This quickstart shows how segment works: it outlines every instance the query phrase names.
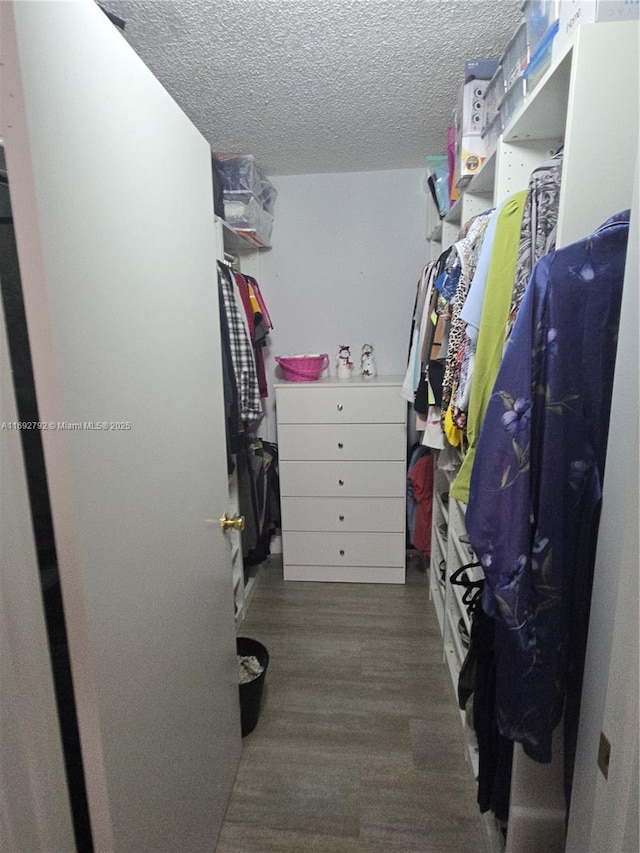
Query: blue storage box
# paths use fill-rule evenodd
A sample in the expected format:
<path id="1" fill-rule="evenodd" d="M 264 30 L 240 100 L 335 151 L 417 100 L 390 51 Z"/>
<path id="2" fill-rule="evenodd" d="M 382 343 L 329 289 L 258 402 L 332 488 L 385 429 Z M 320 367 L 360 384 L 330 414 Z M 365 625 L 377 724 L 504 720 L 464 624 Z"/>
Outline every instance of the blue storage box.
<path id="1" fill-rule="evenodd" d="M 540 80 L 551 64 L 554 40 L 559 30 L 559 21 L 556 20 L 547 32 L 532 57 L 523 75 L 527 85 L 527 90 L 529 93 L 533 92 Z"/>
<path id="2" fill-rule="evenodd" d="M 559 19 L 560 9 L 559 0 L 524 0 L 522 8 L 526 24 L 530 57 L 533 55 L 552 25 Z"/>

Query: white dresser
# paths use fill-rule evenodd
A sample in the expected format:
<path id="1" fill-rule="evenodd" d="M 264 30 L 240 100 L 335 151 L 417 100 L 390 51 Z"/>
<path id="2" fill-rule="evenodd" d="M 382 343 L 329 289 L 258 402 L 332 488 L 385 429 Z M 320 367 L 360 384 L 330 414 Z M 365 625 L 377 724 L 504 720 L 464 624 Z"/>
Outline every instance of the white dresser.
<path id="1" fill-rule="evenodd" d="M 284 578 L 290 580 L 378 583 L 405 583 L 406 405 L 400 393 L 402 376 L 364 380 L 357 378 L 343 381 L 326 379 L 315 382 L 276 384 L 276 393 L 282 521 Z"/>

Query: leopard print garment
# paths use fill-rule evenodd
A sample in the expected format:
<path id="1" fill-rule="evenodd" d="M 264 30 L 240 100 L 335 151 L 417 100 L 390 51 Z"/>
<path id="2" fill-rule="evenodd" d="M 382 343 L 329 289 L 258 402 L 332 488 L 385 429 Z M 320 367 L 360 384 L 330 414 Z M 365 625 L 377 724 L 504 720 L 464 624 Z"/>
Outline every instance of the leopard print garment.
<path id="1" fill-rule="evenodd" d="M 442 415 L 443 423 L 450 401 L 454 398 L 459 376 L 460 362 L 458 356 L 463 345 L 465 324 L 460 317 L 476 268 L 483 239 L 492 211 L 487 211 L 474 218 L 465 226 L 464 235 L 456 245 L 462 269 L 456 292 L 451 303 L 451 318 L 448 348 L 442 387 Z"/>

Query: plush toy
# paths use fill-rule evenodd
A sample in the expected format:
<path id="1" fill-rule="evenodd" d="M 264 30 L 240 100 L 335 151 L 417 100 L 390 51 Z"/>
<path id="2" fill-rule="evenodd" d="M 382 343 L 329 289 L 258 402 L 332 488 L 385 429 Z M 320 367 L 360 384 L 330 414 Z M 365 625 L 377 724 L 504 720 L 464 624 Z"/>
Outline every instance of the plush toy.
<path id="1" fill-rule="evenodd" d="M 340 379 L 348 379 L 351 377 L 353 368 L 353 363 L 350 352 L 350 347 L 346 345 L 339 345 L 339 352 L 337 362 L 337 377 Z"/>
<path id="2" fill-rule="evenodd" d="M 377 372 L 374 358 L 373 357 L 373 346 L 365 343 L 362 348 L 361 361 L 361 374 L 363 377 L 372 378 L 376 376 Z"/>

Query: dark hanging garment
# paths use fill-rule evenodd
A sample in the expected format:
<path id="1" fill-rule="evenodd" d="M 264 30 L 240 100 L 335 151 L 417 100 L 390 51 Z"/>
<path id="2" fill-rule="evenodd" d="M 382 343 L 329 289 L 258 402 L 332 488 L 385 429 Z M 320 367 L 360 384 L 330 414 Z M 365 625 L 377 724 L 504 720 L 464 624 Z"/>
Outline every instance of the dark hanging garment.
<path id="1" fill-rule="evenodd" d="M 536 761 L 549 762 L 552 756 L 552 732 L 561 720 L 566 699 L 565 725 L 577 731 L 580 699 L 573 695 L 583 669 L 595 554 L 595 543 L 604 472 L 619 319 L 629 226 L 628 211 L 607 221 L 594 235 L 543 257 L 534 267 L 496 380 L 478 442 L 466 521 L 471 543 L 482 562 L 486 578 L 483 607 L 496 621 L 497 701 L 500 730 L 505 736 L 522 743 L 526 753 Z M 565 756 L 568 780 L 572 775 L 574 735 L 569 737 Z"/>
<path id="2" fill-rule="evenodd" d="M 244 561 L 246 574 L 248 568 L 262 562 L 269 556 L 271 539 L 280 526 L 280 501 L 277 445 L 258 439 L 252 443 L 254 455 L 254 462 L 253 469 L 255 478 L 254 485 L 258 521 L 255 542 L 245 555 Z"/>
<path id="3" fill-rule="evenodd" d="M 498 726 L 496 699 L 496 671 L 494 637 L 495 633 L 495 622 L 478 607 L 474 615 L 470 642 L 475 648 L 475 684 L 473 698 L 473 719 L 478 747 L 479 766 L 478 781 L 478 805 L 482 813 L 491 810 L 498 820 L 507 821 L 509 815 L 510 793 L 513 753 L 513 741 L 501 735 Z"/>

